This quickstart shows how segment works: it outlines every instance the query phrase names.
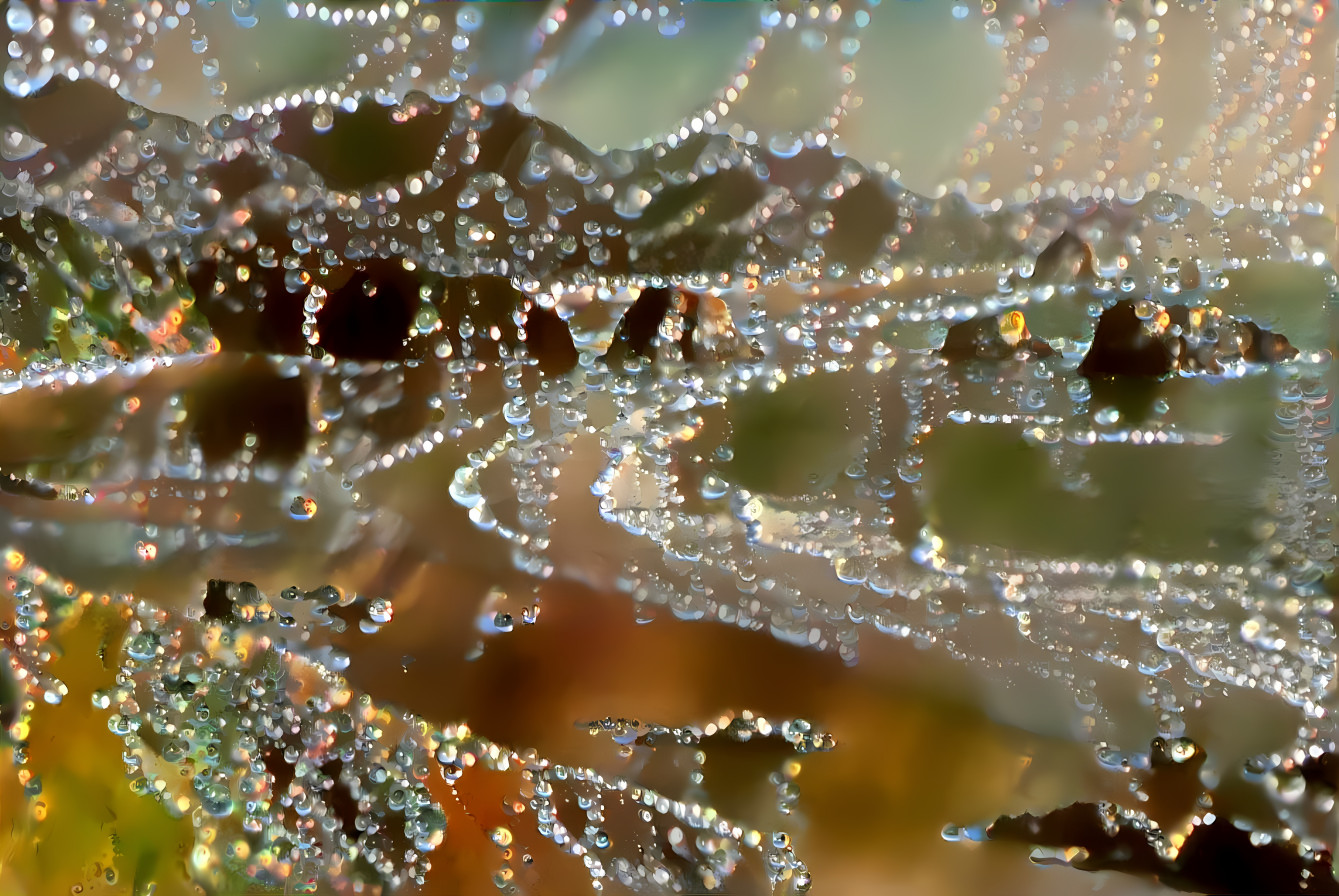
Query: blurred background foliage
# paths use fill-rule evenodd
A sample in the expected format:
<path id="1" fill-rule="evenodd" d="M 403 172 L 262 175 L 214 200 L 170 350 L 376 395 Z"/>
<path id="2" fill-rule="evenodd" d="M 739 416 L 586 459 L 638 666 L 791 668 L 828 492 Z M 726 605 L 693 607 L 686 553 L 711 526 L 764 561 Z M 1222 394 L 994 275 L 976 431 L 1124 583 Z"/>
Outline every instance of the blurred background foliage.
<path id="1" fill-rule="evenodd" d="M 1069 725 L 1074 696 L 1038 681 L 1022 687 L 908 642 L 866 638 L 858 666 L 718 624 L 663 618 L 641 626 L 628 600 L 599 581 L 545 583 L 542 622 L 489 641 L 481 656 L 471 660 L 479 609 L 494 587 L 524 589 L 502 544 L 475 529 L 445 492 L 459 457 L 449 450 L 369 480 L 370 500 L 402 515 L 411 525 L 398 549 L 373 546 L 335 559 L 279 550 L 242 556 L 226 570 L 191 568 L 189 556 L 151 569 L 129 564 L 107 572 L 93 588 L 131 590 L 178 609 L 201 599 L 203 581 L 222 573 L 274 592 L 291 584 L 395 591 L 396 620 L 375 637 L 334 636 L 353 655 L 352 685 L 437 722 L 465 721 L 497 742 L 535 747 L 542 755 L 617 769 L 629 761 L 579 723 L 612 716 L 682 725 L 744 707 L 771 718 L 805 717 L 837 737 L 837 751 L 804 757 L 797 814 L 781 818 L 768 776 L 783 757 L 762 743 L 707 748 L 705 787 L 712 803 L 759 826 L 788 829 L 817 881 L 814 893 L 1146 893 L 1159 888 L 1138 879 L 1032 866 L 1017 845 L 945 842 L 943 826 L 1093 799 L 1130 800 L 1128 778 L 1103 771 Z M 193 823 L 130 791 L 116 738 L 89 701 L 115 674 L 99 657 L 115 650 L 125 622 L 96 603 L 58 630 L 62 655 L 53 669 L 71 688 L 63 704 L 33 707 L 26 771 L 41 778 L 41 794 L 29 800 L 19 777 L 0 774 L 0 895 L 265 893 L 223 867 L 201 868 Z M 946 429 L 927 452 L 933 504 L 925 511 L 951 540 L 995 542 L 1057 553 L 1179 552 L 1210 523 L 1224 557 L 1247 545 L 1262 447 L 1251 443 L 1209 465 L 1182 449 L 1150 462 L 1110 456 L 1093 460 L 1102 502 L 1086 502 L 1056 487 L 1044 465 L 1018 440 L 956 442 Z M 879 85 L 844 128 L 845 150 L 865 163 L 886 163 L 909 187 L 932 192 L 957 161 L 949 158 L 994 92 L 1003 61 L 972 32 L 951 27 L 949 4 L 926 1 L 878 18 L 864 37 L 878 48 L 861 56 L 860 79 Z M 593 147 L 629 147 L 675 123 L 739 65 L 761 4 L 688 4 L 684 33 L 669 41 L 651 29 L 628 29 L 575 50 L 534 99 L 534 110 Z M 841 475 L 850 450 L 845 387 L 816 378 L 732 409 L 737 451 L 731 471 L 744 486 L 795 494 Z M 263 28 L 218 28 L 210 53 L 229 62 L 228 105 L 341 72 L 348 50 L 339 30 L 288 21 L 258 2 Z M 448 798 L 450 829 L 424 893 L 493 893 L 498 848 L 486 836 L 501 808 L 500 789 L 471 778 L 468 807 Z M 1291 742 L 1290 714 L 1250 691 L 1192 712 L 1192 730 L 1220 770 Z M 770 131 L 810 120 L 836 73 L 807 55 L 775 53 L 751 76 L 762 84 L 747 112 Z M 1302 335 L 1329 331 L 1307 271 L 1260 273 L 1233 283 L 1232 301 L 1276 317 Z M 513 80 L 523 72 L 524 44 L 544 4 L 488 4 L 481 83 Z M 188 46 L 157 63 L 169 76 L 147 105 L 200 121 L 221 110 Z M 586 874 L 562 856 L 541 855 L 537 893 L 584 892 Z M 71 412 L 35 400 L 24 414 L 5 419 L 5 440 L 38 439 L 53 414 Z M 1248 430 L 1265 413 L 1271 397 L 1245 382 L 1224 406 Z M 1079 22 L 1060 42 L 1069 65 L 1083 68 L 1088 40 Z M 597 568 L 603 522 L 588 514 L 562 524 L 586 527 Z M 1173 76 L 1199 85 L 1200 62 L 1172 59 Z M 455 563 L 430 558 L 424 543 L 451 544 Z M 358 156 L 387 150 L 355 142 L 337 151 Z M 200 9 L 201 20 L 231 15 L 221 2 Z M 1190 497 L 1165 503 L 1155 496 L 1188 488 Z M 1179 100 L 1191 108 L 1199 95 L 1187 88 Z M 1142 476 L 1139 494 L 1119 486 Z M 582 479 L 579 462 L 564 474 Z"/>

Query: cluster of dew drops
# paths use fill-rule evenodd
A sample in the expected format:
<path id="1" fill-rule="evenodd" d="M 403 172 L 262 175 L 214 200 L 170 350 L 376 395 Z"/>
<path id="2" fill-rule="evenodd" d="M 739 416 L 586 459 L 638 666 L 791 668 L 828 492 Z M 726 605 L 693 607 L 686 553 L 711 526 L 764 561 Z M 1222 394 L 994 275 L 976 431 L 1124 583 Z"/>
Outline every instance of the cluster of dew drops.
<path id="1" fill-rule="evenodd" d="M 92 695 L 93 708 L 106 714 L 108 729 L 122 740 L 131 791 L 159 801 L 171 814 L 193 818 L 196 838 L 187 862 L 195 879 L 220 887 L 239 876 L 270 885 L 422 885 L 431 866 L 430 855 L 447 837 L 449 801 L 469 809 L 457 785 L 465 775 L 487 770 L 515 781 L 503 801 L 512 820 L 485 832 L 500 851 L 495 883 L 504 892 L 535 883 L 531 839 L 541 836 L 584 864 L 592 887 L 714 887 L 727 883 L 751 854 L 775 887 L 808 889 L 808 872 L 784 832 L 760 831 L 727 818 L 705 804 L 676 799 L 627 778 L 550 761 L 531 750 L 511 750 L 476 734 L 465 723 L 439 727 L 376 702 L 340 677 L 350 658 L 318 637 L 322 630 L 338 624 L 342 595 L 331 586 L 307 593 L 288 588 L 273 601 L 250 583 L 211 582 L 202 612 L 171 613 L 128 595 L 80 593 L 12 549 L 6 553 L 7 595 L 17 606 L 15 631 L 5 650 L 31 698 L 59 704 L 71 690 L 48 670 L 57 649 L 51 634 L 82 615 L 122 636 L 115 652 L 104 637 L 105 660 L 116 664 L 115 684 Z M 621 721 L 591 728 L 622 743 L 695 745 L 718 731 L 738 741 L 775 736 L 801 754 L 833 748 L 832 737 L 799 719 L 773 723 L 747 712 L 699 727 L 672 728 Z M 10 727 L 20 781 L 42 816 L 42 778 L 29 767 L 28 742 L 33 706 L 28 702 Z M 783 813 L 794 807 L 799 763 L 793 759 L 774 777 Z M 370 633 L 391 620 L 386 606 L 375 599 L 360 607 Z M 583 824 L 572 829 L 573 805 L 579 808 Z"/>
<path id="2" fill-rule="evenodd" d="M 886 86 L 860 76 L 878 25 L 897 12 L 878 3 L 765 4 L 732 72 L 686 117 L 634 148 L 597 151 L 533 112 L 583 40 L 642 29 L 690 43 L 694 16 L 677 3 L 546 4 L 530 24 L 526 66 L 506 74 L 483 49 L 499 11 L 404 2 L 369 6 L 149 3 L 123 7 L 8 1 L 4 102 L 14 110 L 0 135 L 0 394 L 115 392 L 69 455 L 4 468 L 21 493 L 132 506 L 183 500 L 196 510 L 125 539 L 141 563 L 236 543 L 206 508 L 254 482 L 281 494 L 280 510 L 328 551 L 346 544 L 320 523 L 346 510 L 364 527 L 374 517 L 359 481 L 450 445 L 469 449 L 448 490 L 476 524 L 508 541 L 518 569 L 541 579 L 565 573 L 554 505 L 562 464 L 583 451 L 603 459 L 585 507 L 627 546 L 619 583 L 644 615 L 716 620 L 855 659 L 862 631 L 911 640 L 1015 676 L 1036 666 L 958 643 L 963 621 L 1000 619 L 1006 633 L 1043 648 L 1045 673 L 1071 684 L 1084 724 L 1103 732 L 1095 667 L 1133 668 L 1163 736 L 1183 734 L 1182 710 L 1215 688 L 1258 688 L 1302 709 L 1302 748 L 1325 741 L 1335 659 L 1321 582 L 1332 570 L 1328 355 L 1315 346 L 1269 371 L 1226 349 L 1210 368 L 1179 371 L 1212 382 L 1274 376 L 1286 447 L 1271 455 L 1269 534 L 1261 554 L 1230 563 L 1075 560 L 946 543 L 922 515 L 926 446 L 937 432 L 967 423 L 1017 428 L 1084 486 L 1073 459 L 1094 444 L 1215 444 L 1174 402 L 1137 425 L 1096 401 L 1079 367 L 1105 314 L 1126 302 L 1140 326 L 1170 328 L 1173 311 L 1194 321 L 1174 338 L 1215 344 L 1269 308 L 1219 309 L 1213 303 L 1253 261 L 1317 268 L 1332 294 L 1333 180 L 1324 159 L 1336 123 L 1330 17 L 1323 3 L 1168 4 L 1103 8 L 1105 58 L 1091 92 L 1046 74 L 1054 34 L 1080 4 L 953 3 L 944 22 L 999 59 L 1004 83 L 937 192 L 911 191 L 894 163 L 849 155 L 846 140 Z M 53 622 L 100 605 L 127 625 L 116 687 L 96 698 L 126 747 L 134 787 L 179 812 L 199 810 L 201 875 L 229 861 L 254 878 L 287 881 L 314 860 L 331 879 L 422 880 L 447 820 L 431 775 L 451 783 L 473 765 L 521 773 L 520 800 L 540 833 L 583 862 L 594 884 L 719 885 L 756 852 L 774 886 L 807 886 L 807 871 L 783 833 L 765 834 L 628 782 L 497 746 L 462 727 L 398 716 L 343 683 L 339 651 L 318 645 L 338 592 L 264 594 L 224 585 L 217 612 L 184 616 L 133 598 L 84 595 L 13 552 L 7 602 L 17 608 L 8 659 L 33 694 L 59 701 L 66 687 L 49 673 Z M 857 452 L 838 476 L 786 495 L 732 481 L 734 409 L 816 377 L 845 384 Z M 250 96 L 243 47 L 259 25 L 328 38 L 346 54 L 320 85 Z M 1188 26 L 1210 34 L 1210 97 L 1194 139 L 1172 148 L 1160 85 Z M 832 75 L 814 121 L 786 131 L 765 125 L 769 83 L 788 53 L 814 54 Z M 304 425 L 298 435 L 269 433 L 203 374 L 214 366 Z M 605 825 L 608 803 L 636 804 L 646 840 L 625 853 Z M 1032 357 L 1011 312 L 1043 318 L 1058 308 L 1043 357 Z M 954 327 L 984 334 L 965 370 L 945 357 Z M 505 829 L 499 887 L 517 887 L 525 856 Z M 574 793 L 589 823 L 569 829 L 554 790 Z M 1122 622 L 1142 627 L 1137 648 L 1101 635 Z M 97 105 L 97 116 L 52 115 L 61 102 Z M 1239 632 L 1220 622 L 1224 607 L 1247 612 Z M 391 615 L 373 601 L 364 620 L 373 630 Z"/>

